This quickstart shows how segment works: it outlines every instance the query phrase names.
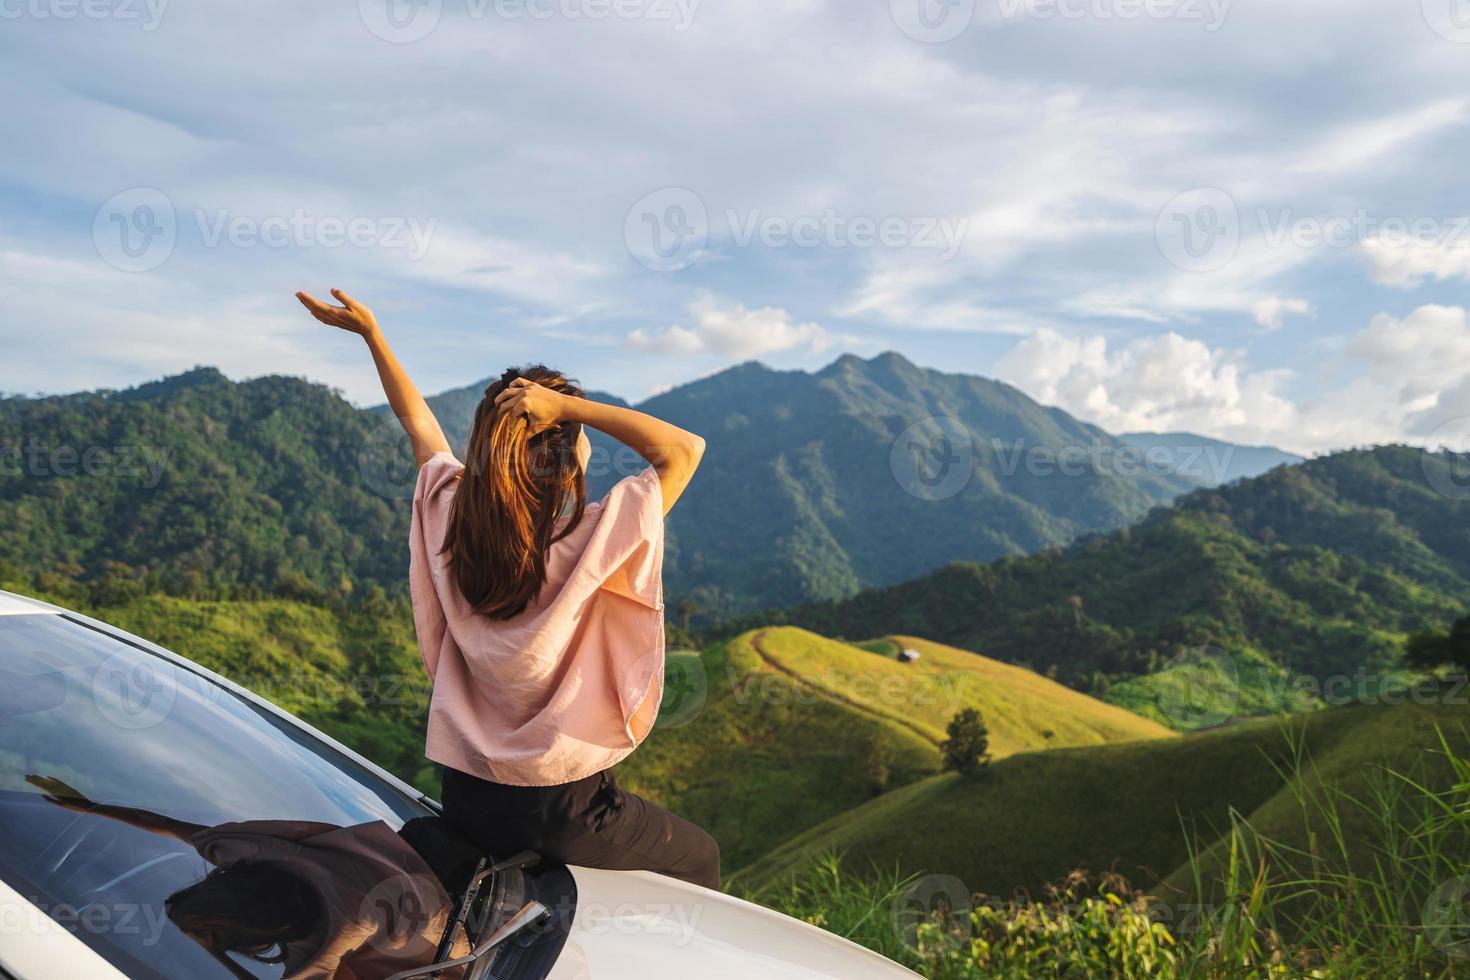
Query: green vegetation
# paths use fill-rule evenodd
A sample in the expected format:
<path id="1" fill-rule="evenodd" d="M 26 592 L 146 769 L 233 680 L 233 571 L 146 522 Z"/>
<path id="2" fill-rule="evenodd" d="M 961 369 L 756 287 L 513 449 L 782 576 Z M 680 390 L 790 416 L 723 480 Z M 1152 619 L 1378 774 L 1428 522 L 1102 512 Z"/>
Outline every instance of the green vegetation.
<path id="1" fill-rule="evenodd" d="M 405 601 L 388 599 L 381 591 L 318 605 L 296 599 L 228 600 L 194 600 L 158 595 L 141 595 L 113 604 L 95 604 L 79 587 L 63 594 L 43 592 L 31 582 L 0 579 L 0 589 L 31 595 L 74 608 L 174 651 L 245 686 L 353 748 L 431 795 L 438 796 L 438 776 L 423 754 L 429 687 Z"/>
<path id="2" fill-rule="evenodd" d="M 987 720 L 990 750 L 996 758 L 1041 749 L 1170 736 L 1168 728 L 1069 689 L 1026 669 L 911 636 L 889 637 L 860 648 L 803 630 L 779 627 L 754 631 L 744 637 L 772 669 L 802 678 L 813 690 L 908 728 L 938 747 L 947 736 L 947 726 L 957 710 L 974 707 Z M 895 658 L 901 648 L 919 653 L 919 660 L 905 664 Z"/>
<path id="3" fill-rule="evenodd" d="M 796 836 L 736 874 L 741 887 L 757 891 L 813 864 L 822 853 L 842 853 L 852 869 L 872 864 L 909 873 L 950 873 L 983 893 L 1008 896 L 1019 889 L 1036 893 L 1076 869 L 1119 873 L 1148 888 L 1187 862 L 1191 840 L 1215 841 L 1230 830 L 1231 813 L 1251 814 L 1278 797 L 1288 783 L 1281 770 L 1291 765 L 1292 752 L 1282 726 L 1296 726 L 1320 765 L 1336 759 L 1357 767 L 1376 749 L 1417 753 L 1434 748 L 1433 722 L 1455 726 L 1465 718 L 1464 707 L 1406 704 L 1351 707 L 1320 711 L 1291 721 L 1261 720 L 1176 738 L 1023 754 L 993 762 L 983 782 L 970 782 L 951 774 L 931 777 L 888 794 Z"/>
<path id="4" fill-rule="evenodd" d="M 964 778 L 974 780 L 980 777 L 991 760 L 988 750 L 988 734 L 978 711 L 972 708 L 966 708 L 957 712 L 947 728 L 947 738 L 941 745 L 944 770 L 956 772 Z"/>
<path id="5" fill-rule="evenodd" d="M 1130 528 L 1024 558 L 1008 558 L 988 565 L 956 564 L 910 583 L 761 617 L 764 622 L 785 622 L 829 634 L 862 635 L 915 632 L 1032 669 L 1109 700 L 1141 710 L 1158 692 L 1125 685 L 1130 679 L 1158 673 L 1202 650 L 1218 649 L 1242 665 L 1243 711 L 1289 707 L 1318 700 L 1314 691 L 1289 691 L 1295 677 L 1381 676 L 1398 668 L 1402 641 L 1409 632 L 1445 626 L 1463 613 L 1470 590 L 1470 502 L 1439 494 L 1425 475 L 1450 467 L 1451 458 L 1401 446 L 1326 456 L 1215 490 L 1196 491 Z"/>
<path id="6" fill-rule="evenodd" d="M 691 601 L 706 619 L 801 601 L 849 596 L 864 586 L 897 583 L 954 560 L 988 560 L 1066 542 L 1082 532 L 1121 527 L 1192 484 L 1175 477 L 1119 477 L 1089 468 L 1075 476 L 1032 474 L 1010 457 L 1017 450 L 1118 450 L 1122 443 L 1005 385 L 982 378 L 927 371 L 891 353 L 866 361 L 846 356 L 816 374 L 776 371 L 750 363 L 666 392 L 640 406 L 706 435 L 713 450 L 671 521 L 665 568 L 669 594 Z M 326 596 L 377 585 L 402 593 L 413 466 L 395 421 L 383 409 L 359 410 L 323 386 L 279 376 L 234 383 L 213 369 L 202 368 L 138 388 L 40 398 L 0 397 L 0 498 L 9 518 L 0 527 L 0 559 L 28 572 L 93 584 L 107 575 L 142 590 L 195 598 L 253 598 L 272 594 L 282 582 L 304 583 Z M 936 416 L 955 418 L 976 436 L 975 474 L 963 491 L 939 502 L 916 497 L 896 481 L 889 456 L 899 435 L 915 422 Z M 590 491 L 596 495 L 644 466 L 630 451 L 596 435 Z M 462 443 L 483 383 L 431 398 L 452 440 Z"/>
<path id="7" fill-rule="evenodd" d="M 1470 741 L 1463 726 L 1465 714 L 1407 706 L 1356 712 L 1338 708 L 1286 733 L 1281 792 L 1250 816 L 1238 815 L 1209 853 L 1193 852 L 1175 877 L 1189 884 L 1185 889 L 1164 885 L 1150 894 L 1136 890 L 1117 874 L 1106 874 L 1095 883 L 1078 871 L 1060 878 L 1040 898 L 997 896 L 945 877 L 906 875 L 885 861 L 855 876 L 849 864 L 828 853 L 758 895 L 777 907 L 863 943 L 937 980 L 1079 976 L 1220 978 L 1251 977 L 1453 977 L 1461 974 L 1470 945 L 1464 910 L 1470 887 Z M 1307 750 L 1311 728 L 1330 715 L 1355 715 L 1325 760 Z M 1172 748 L 1204 736 L 1155 745 Z"/>
<path id="8" fill-rule="evenodd" d="M 796 832 L 842 815 L 858 805 L 938 772 L 945 722 L 961 704 L 995 709 L 990 741 L 997 755 L 1047 747 L 1168 736 L 1169 730 L 1015 668 L 906 637 L 900 642 L 924 648 L 923 659 L 910 665 L 797 629 L 753 631 L 704 652 L 701 678 L 680 677 L 680 694 L 666 694 L 664 722 L 619 769 L 619 780 L 711 830 L 721 845 L 727 869 L 749 865 Z M 682 699 L 703 700 L 703 708 L 692 711 Z"/>
<path id="9" fill-rule="evenodd" d="M 1406 645 L 1405 659 L 1408 664 L 1423 669 L 1431 669 L 1445 665 L 1451 665 L 1463 671 L 1470 671 L 1470 615 L 1457 620 L 1449 630 L 1441 632 L 1427 631 L 1413 634 Z"/>

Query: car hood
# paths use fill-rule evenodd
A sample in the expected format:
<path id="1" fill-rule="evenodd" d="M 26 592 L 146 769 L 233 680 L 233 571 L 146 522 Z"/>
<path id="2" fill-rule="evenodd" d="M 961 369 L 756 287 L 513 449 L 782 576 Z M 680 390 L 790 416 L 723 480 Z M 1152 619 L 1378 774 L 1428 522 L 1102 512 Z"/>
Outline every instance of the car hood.
<path id="1" fill-rule="evenodd" d="M 721 893 L 649 873 L 593 870 L 571 867 L 577 886 L 576 913 L 565 948 L 547 980 L 623 980 L 627 978 L 667 980 L 696 976 L 704 980 L 802 980 L 911 980 L 918 975 L 871 951 L 811 925 Z"/>

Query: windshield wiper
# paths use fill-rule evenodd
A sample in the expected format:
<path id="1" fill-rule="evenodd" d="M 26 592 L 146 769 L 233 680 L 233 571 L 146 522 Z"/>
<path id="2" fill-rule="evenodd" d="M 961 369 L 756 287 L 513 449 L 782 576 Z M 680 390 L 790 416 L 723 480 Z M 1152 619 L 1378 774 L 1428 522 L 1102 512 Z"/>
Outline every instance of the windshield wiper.
<path id="1" fill-rule="evenodd" d="M 459 958 L 435 963 L 394 974 L 387 980 L 404 980 L 415 977 L 431 977 L 450 969 L 475 963 L 488 954 L 492 953 L 497 946 L 526 928 L 542 921 L 550 916 L 550 910 L 538 901 L 530 901 L 513 915 L 467 955 Z"/>
<path id="2" fill-rule="evenodd" d="M 475 901 L 488 884 L 490 899 L 494 901 L 494 885 L 499 874 L 505 871 L 533 866 L 541 861 L 539 855 L 530 850 L 520 852 L 510 858 L 487 866 L 488 859 L 481 857 L 467 885 L 457 900 L 448 924 L 437 948 L 434 962 L 438 964 L 447 960 L 451 955 L 454 943 L 468 916 Z"/>

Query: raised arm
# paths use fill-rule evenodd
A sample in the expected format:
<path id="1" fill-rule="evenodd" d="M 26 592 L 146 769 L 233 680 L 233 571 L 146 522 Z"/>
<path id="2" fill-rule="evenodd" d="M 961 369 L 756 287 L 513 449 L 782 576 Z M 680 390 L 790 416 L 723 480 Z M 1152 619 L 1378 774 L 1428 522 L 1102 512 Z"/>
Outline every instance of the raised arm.
<path id="1" fill-rule="evenodd" d="M 700 437 L 669 423 L 638 411 L 561 394 L 522 378 L 514 381 L 497 398 L 497 409 L 524 414 L 533 433 L 561 422 L 575 422 L 597 429 L 634 449 L 653 466 L 660 480 L 664 510 L 667 514 L 691 480 L 703 456 L 705 441 Z"/>
<path id="2" fill-rule="evenodd" d="M 366 342 L 376 365 L 382 386 L 390 407 L 410 439 L 416 460 L 421 465 L 434 453 L 452 451 L 439 424 L 420 393 L 400 364 L 387 343 L 370 309 L 354 300 L 339 289 L 332 289 L 332 295 L 344 305 L 339 307 L 321 303 L 305 292 L 297 292 L 297 298 L 315 318 L 324 323 L 361 336 Z"/>

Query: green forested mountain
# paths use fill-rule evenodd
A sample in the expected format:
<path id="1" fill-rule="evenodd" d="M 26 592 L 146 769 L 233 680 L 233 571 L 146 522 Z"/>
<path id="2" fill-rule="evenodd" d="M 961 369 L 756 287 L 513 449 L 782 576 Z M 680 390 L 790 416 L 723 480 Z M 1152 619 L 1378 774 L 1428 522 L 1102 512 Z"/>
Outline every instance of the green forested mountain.
<path id="1" fill-rule="evenodd" d="M 1123 531 L 1084 537 L 1068 547 L 988 564 L 958 563 L 897 587 L 867 591 L 849 600 L 805 605 L 758 621 L 792 623 L 829 635 L 863 637 L 890 633 L 917 633 L 1044 672 L 1081 689 L 1104 694 L 1117 680 L 1153 672 L 1187 649 L 1210 647 L 1314 677 L 1396 665 L 1403 638 L 1408 632 L 1446 624 L 1470 605 L 1470 502 L 1434 489 L 1451 484 L 1452 457 L 1397 445 L 1323 457 L 1221 488 L 1196 491 Z"/>
<path id="2" fill-rule="evenodd" d="M 996 381 L 920 369 L 893 353 L 865 361 L 847 355 L 816 374 L 746 364 L 662 394 L 640 406 L 706 435 L 710 447 L 703 470 L 671 519 L 666 570 L 668 592 L 715 615 L 850 595 L 864 586 L 897 583 L 958 559 L 982 561 L 1067 542 L 1080 533 L 1123 526 L 1188 485 L 1169 473 L 1115 475 L 1106 458 L 1122 446 L 1111 437 Z M 343 593 L 372 584 L 401 591 L 406 561 L 407 505 L 415 475 L 397 424 L 381 409 L 360 411 L 323 386 L 275 376 L 237 383 L 204 368 L 126 391 L 0 400 L 0 558 L 26 573 L 139 585 L 151 591 L 210 596 L 309 591 Z M 645 465 L 630 451 L 598 438 L 590 476 L 594 495 Z M 442 394 L 431 400 L 453 442 L 463 442 L 484 383 Z M 958 476 L 937 495 L 924 481 L 948 473 Z M 1083 463 L 1061 468 L 1045 460 L 1070 451 Z"/>
<path id="3" fill-rule="evenodd" d="M 0 400 L 0 559 L 29 576 L 49 575 L 95 582 L 105 578 L 120 587 L 187 595 L 249 594 L 307 584 L 316 591 L 346 591 L 366 583 L 401 583 L 407 563 L 406 507 L 393 495 L 413 482 L 411 459 L 386 469 L 380 462 L 396 445 L 377 418 L 354 407 L 323 386 L 276 376 L 236 384 L 210 368 L 129 390 Z"/>

